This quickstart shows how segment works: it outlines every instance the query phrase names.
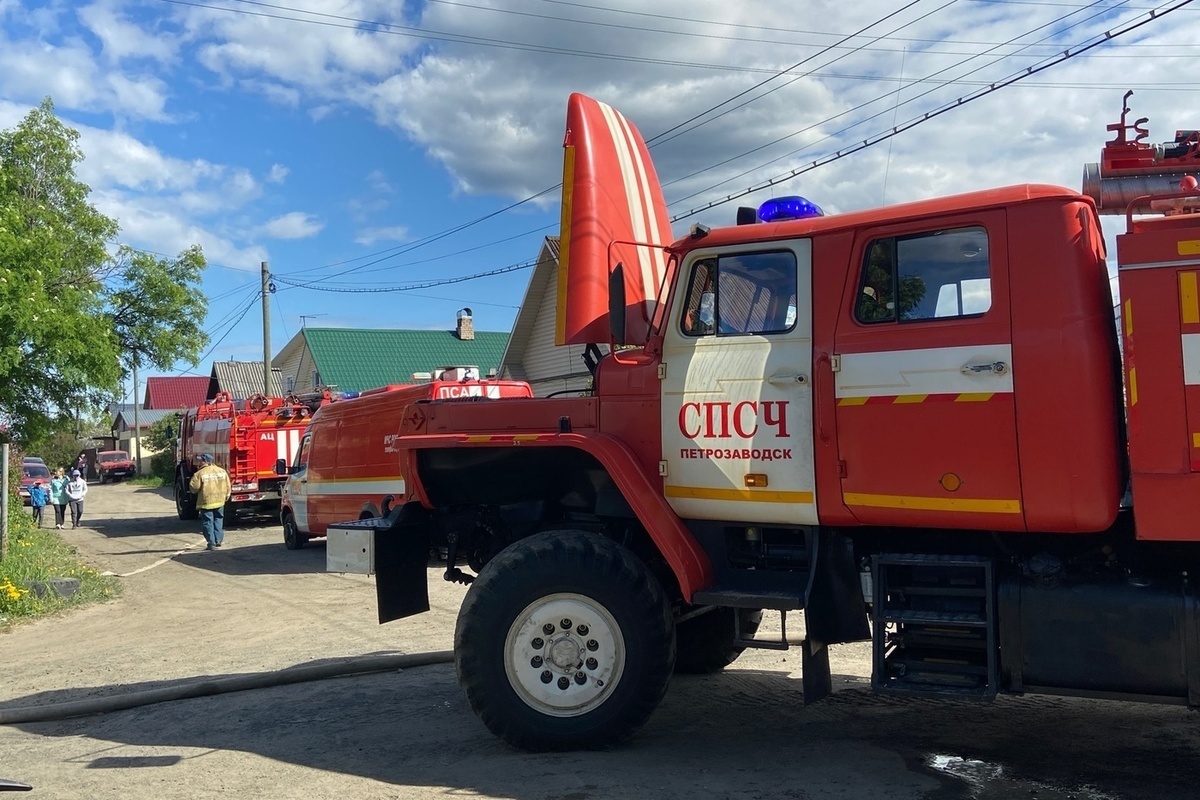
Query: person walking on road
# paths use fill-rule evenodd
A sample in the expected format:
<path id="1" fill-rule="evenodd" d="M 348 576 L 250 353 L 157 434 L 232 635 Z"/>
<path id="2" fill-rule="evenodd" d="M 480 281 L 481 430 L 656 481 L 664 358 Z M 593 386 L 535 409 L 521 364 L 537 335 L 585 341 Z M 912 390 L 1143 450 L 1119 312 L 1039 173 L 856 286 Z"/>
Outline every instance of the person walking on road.
<path id="1" fill-rule="evenodd" d="M 213 463 L 212 454 L 205 453 L 198 456 L 204 465 L 193 475 L 189 484 L 189 489 L 196 497 L 196 507 L 201 517 L 203 534 L 206 540 L 208 550 L 213 550 L 222 546 L 224 534 L 223 525 L 225 504 L 231 498 L 231 486 L 229 476 L 225 469 Z"/>
<path id="2" fill-rule="evenodd" d="M 72 471 L 70 480 L 67 484 L 65 490 L 69 503 L 73 528 L 78 528 L 83 512 L 84 498 L 88 490 L 88 485 L 78 469 Z"/>
<path id="3" fill-rule="evenodd" d="M 39 529 L 42 527 L 42 521 L 45 507 L 49 502 L 50 498 L 48 489 L 41 481 L 37 481 L 34 486 L 30 489 L 30 499 L 32 514 L 35 523 Z"/>
<path id="4" fill-rule="evenodd" d="M 66 491 L 69 480 L 62 468 L 58 468 L 49 485 L 50 502 L 55 508 L 55 529 L 63 529 L 67 507 L 70 501 Z"/>

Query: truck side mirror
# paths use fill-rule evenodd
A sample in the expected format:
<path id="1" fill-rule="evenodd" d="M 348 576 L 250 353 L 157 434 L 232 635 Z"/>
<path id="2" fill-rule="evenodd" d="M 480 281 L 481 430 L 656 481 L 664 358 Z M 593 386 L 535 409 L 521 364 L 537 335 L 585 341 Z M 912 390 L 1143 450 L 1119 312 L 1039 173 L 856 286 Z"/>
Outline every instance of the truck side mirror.
<path id="1" fill-rule="evenodd" d="M 624 268 L 622 263 L 618 263 L 609 275 L 608 288 L 608 310 L 611 342 L 624 345 L 626 333 L 626 304 Z"/>
<path id="2" fill-rule="evenodd" d="M 285 475 L 290 474 L 286 460 L 282 458 L 276 459 L 274 470 L 275 474 L 280 475 Z"/>

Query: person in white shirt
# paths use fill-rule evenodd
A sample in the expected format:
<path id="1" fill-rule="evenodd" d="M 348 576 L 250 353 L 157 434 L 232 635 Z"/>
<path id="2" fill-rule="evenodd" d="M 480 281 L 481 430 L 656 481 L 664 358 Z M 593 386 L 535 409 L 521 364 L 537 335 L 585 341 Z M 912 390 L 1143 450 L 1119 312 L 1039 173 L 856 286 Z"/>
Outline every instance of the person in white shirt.
<path id="1" fill-rule="evenodd" d="M 66 493 L 70 510 L 73 528 L 77 528 L 82 517 L 83 509 L 83 500 L 88 490 L 87 482 L 83 478 L 80 471 L 76 469 L 71 472 L 71 479 L 66 486 Z"/>

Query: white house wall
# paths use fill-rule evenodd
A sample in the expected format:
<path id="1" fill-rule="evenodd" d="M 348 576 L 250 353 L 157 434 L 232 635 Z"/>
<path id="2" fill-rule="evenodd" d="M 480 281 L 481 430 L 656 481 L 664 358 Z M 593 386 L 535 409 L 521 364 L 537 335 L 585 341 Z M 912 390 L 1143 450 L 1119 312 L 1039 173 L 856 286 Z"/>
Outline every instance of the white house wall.
<path id="1" fill-rule="evenodd" d="M 523 364 L 526 379 L 531 385 L 536 395 L 542 396 L 558 391 L 587 389 L 590 384 L 590 376 L 582 359 L 585 345 L 556 346 L 554 341 L 557 309 L 557 265 L 554 265 L 547 290 L 543 294 L 529 343 L 524 355 Z"/>

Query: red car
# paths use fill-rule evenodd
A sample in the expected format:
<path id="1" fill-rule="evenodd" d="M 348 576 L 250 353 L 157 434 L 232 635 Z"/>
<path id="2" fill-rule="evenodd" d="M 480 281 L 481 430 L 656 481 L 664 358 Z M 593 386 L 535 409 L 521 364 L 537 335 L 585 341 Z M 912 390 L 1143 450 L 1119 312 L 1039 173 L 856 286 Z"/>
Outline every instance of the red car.
<path id="1" fill-rule="evenodd" d="M 24 505 L 30 505 L 30 490 L 39 480 L 48 491 L 51 474 L 46 464 L 25 461 L 22 465 L 22 475 L 20 483 L 19 494 Z"/>
<path id="2" fill-rule="evenodd" d="M 124 477 L 134 477 L 136 473 L 136 465 L 127 452 L 122 450 L 115 450 L 111 451 L 101 451 L 96 454 L 96 466 L 101 484 Z"/>

